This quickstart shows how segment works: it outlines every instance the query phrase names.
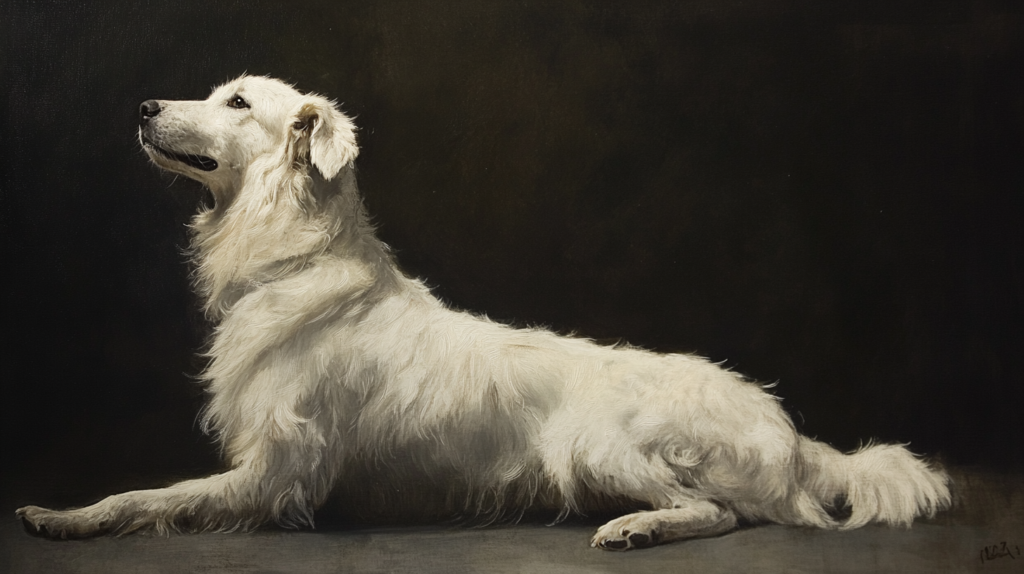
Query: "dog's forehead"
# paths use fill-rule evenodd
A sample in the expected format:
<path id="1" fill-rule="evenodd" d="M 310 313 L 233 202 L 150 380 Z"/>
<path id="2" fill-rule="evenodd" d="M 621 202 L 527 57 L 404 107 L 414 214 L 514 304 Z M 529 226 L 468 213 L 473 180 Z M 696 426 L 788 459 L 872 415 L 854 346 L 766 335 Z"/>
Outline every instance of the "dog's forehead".
<path id="1" fill-rule="evenodd" d="M 277 79 L 260 76 L 243 76 L 214 89 L 209 99 L 222 99 L 237 95 L 246 96 L 250 98 L 257 98 L 261 95 L 278 100 L 282 100 L 301 96 L 301 94 L 290 85 Z"/>

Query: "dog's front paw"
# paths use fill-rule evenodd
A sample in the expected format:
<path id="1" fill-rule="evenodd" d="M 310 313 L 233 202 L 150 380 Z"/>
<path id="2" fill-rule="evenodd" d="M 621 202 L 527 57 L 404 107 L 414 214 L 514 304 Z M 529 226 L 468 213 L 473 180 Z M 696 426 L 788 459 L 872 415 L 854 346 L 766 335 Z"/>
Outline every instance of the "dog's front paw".
<path id="1" fill-rule="evenodd" d="M 17 509 L 15 512 L 16 516 L 20 519 L 25 530 L 30 535 L 50 538 L 54 536 L 48 528 L 47 529 L 45 515 L 53 511 L 35 506 L 27 506 Z"/>
<path id="2" fill-rule="evenodd" d="M 24 528 L 30 535 L 59 540 L 82 538 L 99 535 L 105 532 L 105 524 L 99 524 L 91 526 L 84 521 L 76 518 L 72 511 L 56 511 L 34 506 L 26 506 L 16 510 L 15 515 L 20 518 Z"/>
<path id="3" fill-rule="evenodd" d="M 623 551 L 650 547 L 658 544 L 659 533 L 654 522 L 645 519 L 642 512 L 621 517 L 606 524 L 600 528 L 591 540 L 591 547 L 597 547 L 605 550 L 618 551 Z"/>

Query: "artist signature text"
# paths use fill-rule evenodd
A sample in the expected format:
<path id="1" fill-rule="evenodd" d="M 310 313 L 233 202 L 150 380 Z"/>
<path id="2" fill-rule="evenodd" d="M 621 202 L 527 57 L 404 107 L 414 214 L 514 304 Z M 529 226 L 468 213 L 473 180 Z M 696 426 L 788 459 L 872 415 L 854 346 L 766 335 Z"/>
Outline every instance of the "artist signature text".
<path id="1" fill-rule="evenodd" d="M 998 544 L 983 547 L 980 553 L 980 558 L 982 562 L 1008 557 L 1012 559 L 1016 559 L 1021 557 L 1021 552 L 1019 546 L 1015 544 L 1011 545 L 1004 541 Z"/>

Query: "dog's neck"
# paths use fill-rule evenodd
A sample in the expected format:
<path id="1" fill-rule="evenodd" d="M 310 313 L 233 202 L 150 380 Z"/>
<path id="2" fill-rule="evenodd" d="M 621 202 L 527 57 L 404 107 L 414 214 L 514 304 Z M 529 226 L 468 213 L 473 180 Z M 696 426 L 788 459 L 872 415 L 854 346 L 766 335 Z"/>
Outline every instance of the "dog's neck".
<path id="1" fill-rule="evenodd" d="M 192 255 L 196 265 L 195 280 L 197 291 L 205 298 L 205 311 L 213 319 L 221 319 L 245 293 L 300 271 L 318 258 L 331 257 L 356 261 L 378 270 L 380 275 L 398 275 L 385 245 L 377 239 L 361 201 L 353 168 L 349 165 L 330 181 L 323 180 L 315 171 L 278 177 L 274 173 L 251 174 L 248 184 L 245 177 L 231 195 L 220 194 L 215 206 L 198 214 L 193 221 Z"/>

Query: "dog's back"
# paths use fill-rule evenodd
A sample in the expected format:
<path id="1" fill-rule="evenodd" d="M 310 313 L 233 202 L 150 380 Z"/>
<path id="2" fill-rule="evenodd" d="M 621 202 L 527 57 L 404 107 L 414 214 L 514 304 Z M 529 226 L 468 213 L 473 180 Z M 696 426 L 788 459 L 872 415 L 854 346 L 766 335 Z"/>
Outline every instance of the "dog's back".
<path id="1" fill-rule="evenodd" d="M 141 107 L 140 141 L 155 164 L 205 183 L 216 200 L 193 221 L 197 287 L 216 326 L 204 375 L 211 396 L 203 424 L 220 439 L 233 468 L 225 473 L 156 490 L 127 492 L 86 508 L 59 512 L 29 506 L 18 511 L 30 530 L 53 536 L 84 536 L 141 529 L 247 529 L 271 520 L 290 526 L 312 524 L 312 514 L 340 479 L 350 491 L 371 481 L 369 502 L 386 501 L 472 516 L 516 517 L 529 508 L 550 508 L 561 513 L 594 509 L 649 510 L 623 516 L 599 528 L 592 545 L 619 550 L 730 531 L 740 518 L 831 528 L 852 528 L 874 521 L 903 525 L 949 504 L 947 478 L 897 445 L 872 446 L 849 456 L 799 435 L 775 399 L 758 386 L 703 359 L 684 355 L 661 355 L 629 347 L 610 348 L 536 329 L 518 330 L 444 307 L 419 281 L 403 276 L 370 226 L 359 197 L 352 163 L 358 154 L 352 122 L 329 101 L 267 78 L 241 77 L 199 102 L 146 101 Z M 409 496 L 425 483 L 445 499 L 425 504 Z M 845 522 L 829 515 L 840 500 L 854 507 Z"/>

